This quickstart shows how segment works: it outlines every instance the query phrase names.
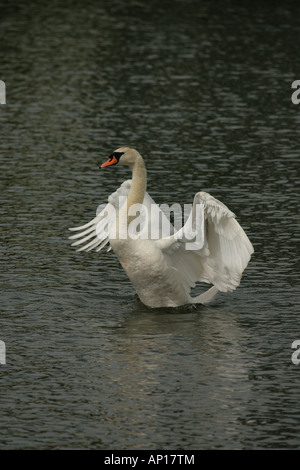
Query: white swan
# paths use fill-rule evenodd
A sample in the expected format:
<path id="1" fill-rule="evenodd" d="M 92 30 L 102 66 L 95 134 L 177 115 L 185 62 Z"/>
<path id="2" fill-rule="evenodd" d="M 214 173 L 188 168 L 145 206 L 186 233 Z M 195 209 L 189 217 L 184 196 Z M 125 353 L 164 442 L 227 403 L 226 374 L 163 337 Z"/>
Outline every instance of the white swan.
<path id="1" fill-rule="evenodd" d="M 132 170 L 132 179 L 123 183 L 119 189 L 108 198 L 108 203 L 95 218 L 83 226 L 69 229 L 80 232 L 69 238 L 77 240 L 71 246 L 75 246 L 88 242 L 77 251 L 95 249 L 99 251 L 109 242 L 132 283 L 141 301 L 149 307 L 173 307 L 193 303 L 205 303 L 211 300 L 218 291 L 227 292 L 237 288 L 243 272 L 247 265 L 254 250 L 246 234 L 236 220 L 234 214 L 222 203 L 205 192 L 199 192 L 195 195 L 191 213 L 184 227 L 176 231 L 159 208 L 146 191 L 146 171 L 143 159 L 137 151 L 126 147 L 122 147 L 113 152 L 101 167 L 111 166 L 116 164 L 129 166 Z M 210 289 L 195 298 L 190 295 L 190 290 L 200 281 L 213 285 Z M 163 221 L 163 228 L 159 227 L 158 238 L 141 236 L 156 224 L 158 213 Z M 141 225 L 139 235 L 134 237 L 129 235 L 130 224 L 138 221 Z M 147 211 L 143 218 L 132 211 L 136 204 L 143 204 Z M 186 244 L 191 242 L 193 236 L 196 243 L 188 250 Z M 156 209 L 153 214 L 151 207 Z"/>

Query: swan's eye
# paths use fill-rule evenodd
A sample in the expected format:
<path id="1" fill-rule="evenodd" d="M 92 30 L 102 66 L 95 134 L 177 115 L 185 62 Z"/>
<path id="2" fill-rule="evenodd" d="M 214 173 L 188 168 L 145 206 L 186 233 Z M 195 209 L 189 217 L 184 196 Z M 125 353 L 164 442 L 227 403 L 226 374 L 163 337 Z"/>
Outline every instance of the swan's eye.
<path id="1" fill-rule="evenodd" d="M 122 156 L 124 152 L 115 152 L 111 154 L 110 154 L 107 161 L 101 165 L 101 168 L 108 166 L 116 165 L 119 161 L 120 157 Z"/>
<path id="2" fill-rule="evenodd" d="M 114 152 L 110 157 L 116 156 L 114 157 L 117 158 L 118 162 L 120 158 L 124 153 L 125 152 Z"/>

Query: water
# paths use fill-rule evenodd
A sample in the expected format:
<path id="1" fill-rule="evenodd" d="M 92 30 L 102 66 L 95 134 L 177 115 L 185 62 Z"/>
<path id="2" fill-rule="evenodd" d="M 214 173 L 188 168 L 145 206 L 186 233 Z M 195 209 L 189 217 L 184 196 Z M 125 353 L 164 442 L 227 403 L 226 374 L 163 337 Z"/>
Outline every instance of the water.
<path id="1" fill-rule="evenodd" d="M 1 139 L 1 296 L 0 339 L 6 343 L 6 365 L 0 365 L 1 404 L 0 445 L 2 449 L 224 449 L 300 448 L 299 378 L 300 366 L 292 363 L 292 342 L 299 338 L 298 236 L 299 222 L 298 206 L 300 106 L 291 103 L 291 83 L 296 80 L 300 26 L 299 7 L 288 3 L 281 6 L 227 1 L 220 7 L 214 2 L 180 1 L 122 3 L 117 1 L 1 3 L 1 56 L 0 79 L 6 83 L 6 105 L 0 105 Z M 208 191 L 230 207 L 247 233 L 256 250 L 237 291 L 220 295 L 208 306 L 152 310 L 142 305 L 113 253 L 76 253 L 70 246 L 68 228 L 84 223 L 94 216 L 97 206 L 131 174 L 119 167 L 100 172 L 98 166 L 112 150 L 124 144 L 137 148 L 145 158 L 148 171 L 148 190 L 157 203 L 191 203 L 196 191 Z"/>

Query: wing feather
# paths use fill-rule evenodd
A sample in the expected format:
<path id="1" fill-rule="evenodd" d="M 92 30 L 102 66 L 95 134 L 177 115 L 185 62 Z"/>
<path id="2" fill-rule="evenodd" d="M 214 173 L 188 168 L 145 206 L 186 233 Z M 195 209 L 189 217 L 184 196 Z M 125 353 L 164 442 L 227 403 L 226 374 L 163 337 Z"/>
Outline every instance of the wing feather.
<path id="1" fill-rule="evenodd" d="M 83 245 L 76 251 L 89 251 L 93 249 L 100 250 L 109 243 L 109 239 L 108 234 L 110 229 L 115 221 L 116 213 L 120 210 L 121 205 L 125 203 L 131 186 L 132 180 L 125 180 L 117 190 L 108 197 L 108 203 L 99 212 L 96 217 L 82 226 L 71 228 L 69 230 L 79 232 L 73 235 L 68 238 L 74 241 L 71 246 L 78 247 L 76 246 Z M 148 217 L 144 221 L 149 225 L 144 227 L 148 234 L 154 233 L 159 237 L 174 233 L 174 229 L 167 216 L 154 201 L 146 191 L 143 203 L 147 210 Z M 82 244 L 88 242 L 85 246 Z M 115 210 L 111 210 L 112 206 Z"/>
<path id="2" fill-rule="evenodd" d="M 201 236 L 204 240 L 203 245 L 200 249 L 192 250 L 187 250 L 187 240 L 184 234 L 184 228 L 170 237 L 159 240 L 158 244 L 162 250 L 170 267 L 175 268 L 178 276 L 188 292 L 194 287 L 196 282 L 203 282 L 213 284 L 219 291 L 232 291 L 239 285 L 242 274 L 247 265 L 254 250 L 252 245 L 244 231 L 235 218 L 235 214 L 228 209 L 225 205 L 207 193 L 201 192 L 195 195 L 193 206 L 201 204 L 204 214 L 204 227 Z"/>
<path id="3" fill-rule="evenodd" d="M 120 202 L 125 202 L 131 185 L 131 180 L 127 180 L 113 193 L 108 198 L 108 202 L 104 207 L 100 206 L 101 209 L 95 218 L 94 218 L 89 222 L 81 226 L 68 229 L 72 231 L 78 231 L 78 233 L 69 237 L 69 239 L 76 240 L 71 246 L 76 246 L 84 244 L 86 241 L 90 240 L 90 242 L 80 247 L 77 251 L 89 251 L 93 249 L 99 251 L 109 243 L 108 233 L 115 220 L 115 214 L 120 208 Z M 110 210 L 113 207 L 115 211 Z"/>

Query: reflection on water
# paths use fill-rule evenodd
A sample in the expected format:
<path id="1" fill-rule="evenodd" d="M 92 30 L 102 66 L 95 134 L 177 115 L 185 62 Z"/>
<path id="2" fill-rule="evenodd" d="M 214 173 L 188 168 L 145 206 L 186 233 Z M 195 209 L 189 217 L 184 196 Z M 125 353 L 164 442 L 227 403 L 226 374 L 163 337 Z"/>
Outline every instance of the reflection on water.
<path id="1" fill-rule="evenodd" d="M 1 264 L 1 320 L 0 339 L 6 343 L 6 365 L 1 367 L 3 429 L 0 433 L 1 448 L 107 448 L 112 449 L 299 448 L 298 369 L 291 361 L 291 343 L 298 338 L 297 227 L 300 108 L 291 103 L 291 85 L 294 80 L 300 21 L 291 3 L 271 8 L 255 2 L 251 7 L 226 1 L 222 9 L 195 1 L 151 2 L 145 6 L 138 2 L 76 2 L 42 2 L 1 5 L 1 79 L 6 83 L 6 105 L 0 105 L 1 222 L 3 237 Z M 125 145 L 136 147 L 145 158 L 148 174 L 148 191 L 158 204 L 191 203 L 197 190 L 208 191 L 234 211 L 254 246 L 255 253 L 236 293 L 219 294 L 211 305 L 152 310 L 141 304 L 113 253 L 75 253 L 70 247 L 67 228 L 92 219 L 97 208 L 130 174 L 123 168 L 104 174 L 97 167 L 113 149 Z"/>

